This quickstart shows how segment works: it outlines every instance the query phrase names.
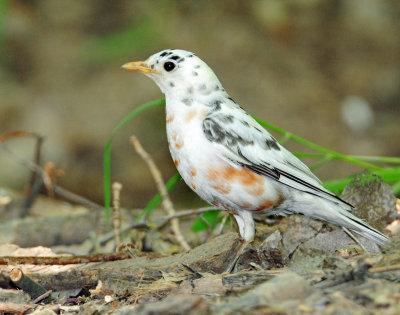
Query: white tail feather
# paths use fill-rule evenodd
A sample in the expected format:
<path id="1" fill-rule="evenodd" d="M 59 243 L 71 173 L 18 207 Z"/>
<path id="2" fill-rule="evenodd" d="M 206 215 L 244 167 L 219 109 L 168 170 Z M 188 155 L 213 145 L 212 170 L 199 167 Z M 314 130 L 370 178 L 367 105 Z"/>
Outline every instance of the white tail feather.
<path id="1" fill-rule="evenodd" d="M 390 238 L 389 238 L 362 220 L 358 218 L 342 207 L 342 206 L 330 201 L 307 194 L 301 193 L 296 193 L 293 197 L 298 201 L 297 205 L 301 205 L 300 208 L 290 210 L 318 219 L 323 220 L 336 225 L 347 228 L 381 245 L 384 245 L 390 242 Z"/>

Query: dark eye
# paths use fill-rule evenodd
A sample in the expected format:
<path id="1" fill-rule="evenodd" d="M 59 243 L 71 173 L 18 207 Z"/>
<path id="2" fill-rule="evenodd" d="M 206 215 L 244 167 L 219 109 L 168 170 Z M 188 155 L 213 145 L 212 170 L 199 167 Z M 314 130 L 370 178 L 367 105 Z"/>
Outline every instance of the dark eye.
<path id="1" fill-rule="evenodd" d="M 168 72 L 172 71 L 175 67 L 175 64 L 172 62 L 165 62 L 164 65 L 164 69 Z"/>

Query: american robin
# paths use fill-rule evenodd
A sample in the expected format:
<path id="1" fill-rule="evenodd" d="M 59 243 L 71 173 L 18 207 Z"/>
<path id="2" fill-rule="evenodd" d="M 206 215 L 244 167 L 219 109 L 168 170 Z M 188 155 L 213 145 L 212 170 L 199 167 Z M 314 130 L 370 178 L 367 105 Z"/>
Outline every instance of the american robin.
<path id="1" fill-rule="evenodd" d="M 311 172 L 309 168 L 284 147 L 229 96 L 210 67 L 193 53 L 184 50 L 168 49 L 150 56 L 146 61 L 125 63 L 121 68 L 144 73 L 154 81 L 165 95 L 166 101 L 166 119 L 168 143 L 172 158 L 179 172 L 187 185 L 203 199 L 209 203 L 232 214 L 236 219 L 241 237 L 247 242 L 251 241 L 255 234 L 254 214 L 286 215 L 296 213 L 322 220 L 350 229 L 379 244 L 386 244 L 391 239 L 350 213 L 352 206 L 324 188 L 320 180 Z"/>

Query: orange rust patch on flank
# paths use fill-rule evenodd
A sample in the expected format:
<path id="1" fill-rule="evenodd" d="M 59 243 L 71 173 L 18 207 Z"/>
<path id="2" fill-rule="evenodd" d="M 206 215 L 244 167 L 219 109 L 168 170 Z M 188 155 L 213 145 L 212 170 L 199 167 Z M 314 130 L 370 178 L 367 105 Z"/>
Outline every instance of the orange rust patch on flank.
<path id="1" fill-rule="evenodd" d="M 253 187 L 249 187 L 245 190 L 251 195 L 256 196 L 261 196 L 264 192 L 264 185 L 257 184 Z"/>
<path id="2" fill-rule="evenodd" d="M 229 193 L 231 190 L 231 186 L 229 185 L 215 185 L 211 187 L 214 188 L 214 189 L 222 194 L 229 194 Z"/>
<path id="3" fill-rule="evenodd" d="M 183 147 L 184 143 L 182 139 L 178 139 L 180 140 L 176 141 L 175 146 L 177 149 L 181 149 Z"/>
<path id="4" fill-rule="evenodd" d="M 192 166 L 191 173 L 192 178 L 193 177 L 197 175 L 197 170 L 193 167 Z"/>
<path id="5" fill-rule="evenodd" d="M 193 190 L 195 190 L 197 189 L 197 187 L 193 182 L 191 183 Z"/>
<path id="6" fill-rule="evenodd" d="M 174 160 L 174 163 L 177 168 L 180 163 L 180 160 Z"/>
<path id="7" fill-rule="evenodd" d="M 172 140 L 176 141 L 178 136 L 177 133 L 174 133 L 172 137 Z"/>
<path id="8" fill-rule="evenodd" d="M 260 185 L 264 185 L 264 177 L 253 172 L 246 167 L 242 167 L 242 169 L 237 169 L 231 166 L 227 166 L 221 169 L 209 169 L 207 175 L 208 179 L 215 181 L 218 180 L 226 182 L 229 181 L 238 180 L 242 184 L 246 186 Z"/>
<path id="9" fill-rule="evenodd" d="M 230 214 L 235 215 L 236 215 L 239 213 L 235 210 L 230 209 L 225 205 L 222 204 L 217 206 L 220 207 L 224 209 L 224 211 L 225 211 Z"/>
<path id="10" fill-rule="evenodd" d="M 194 109 L 190 111 L 189 111 L 185 118 L 185 122 L 188 123 L 196 116 L 197 112 L 198 111 Z"/>
<path id="11" fill-rule="evenodd" d="M 279 198 L 275 201 L 267 200 L 260 206 L 254 210 L 253 211 L 257 212 L 262 211 L 268 209 L 272 207 L 275 207 L 279 205 L 283 202 L 283 196 L 281 195 L 279 195 Z"/>
<path id="12" fill-rule="evenodd" d="M 252 207 L 251 204 L 247 203 L 244 203 L 240 206 L 244 209 L 248 209 Z"/>
<path id="13" fill-rule="evenodd" d="M 174 115 L 173 114 L 168 117 L 167 115 L 166 119 L 166 123 L 169 123 L 173 121 L 174 119 Z"/>

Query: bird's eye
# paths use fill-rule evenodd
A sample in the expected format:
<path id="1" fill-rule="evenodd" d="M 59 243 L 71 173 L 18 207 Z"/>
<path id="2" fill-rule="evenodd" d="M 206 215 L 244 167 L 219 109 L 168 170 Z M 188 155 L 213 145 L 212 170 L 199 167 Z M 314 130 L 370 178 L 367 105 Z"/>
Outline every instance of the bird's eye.
<path id="1" fill-rule="evenodd" d="M 168 72 L 172 71 L 175 67 L 175 64 L 172 62 L 165 62 L 164 65 L 164 69 Z"/>

